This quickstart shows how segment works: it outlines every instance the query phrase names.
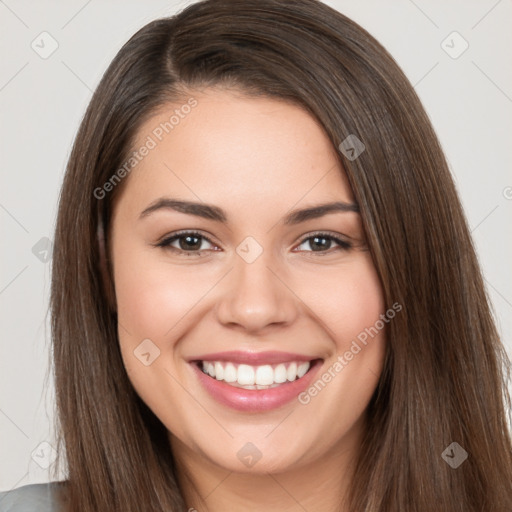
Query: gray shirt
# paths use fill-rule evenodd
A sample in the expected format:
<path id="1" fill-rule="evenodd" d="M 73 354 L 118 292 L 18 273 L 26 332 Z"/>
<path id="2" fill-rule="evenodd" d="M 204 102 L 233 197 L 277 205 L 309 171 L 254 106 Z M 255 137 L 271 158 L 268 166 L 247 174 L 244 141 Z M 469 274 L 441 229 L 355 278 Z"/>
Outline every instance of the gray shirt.
<path id="1" fill-rule="evenodd" d="M 49 483 L 25 485 L 9 491 L 0 492 L 0 512 L 59 512 L 59 508 L 57 500 L 57 495 L 61 485 L 57 482 L 51 482 Z"/>

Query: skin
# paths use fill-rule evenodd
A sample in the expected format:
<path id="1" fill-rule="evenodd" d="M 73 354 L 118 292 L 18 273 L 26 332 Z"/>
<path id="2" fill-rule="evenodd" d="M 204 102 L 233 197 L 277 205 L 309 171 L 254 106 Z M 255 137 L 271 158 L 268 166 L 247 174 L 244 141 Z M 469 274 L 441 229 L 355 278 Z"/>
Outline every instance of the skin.
<path id="1" fill-rule="evenodd" d="M 203 389 L 187 359 L 197 355 L 228 350 L 287 351 L 324 359 L 318 379 L 368 326 L 373 326 L 385 310 L 380 282 L 367 247 L 359 213 L 336 212 L 295 225 L 284 225 L 282 219 L 289 211 L 332 201 L 354 202 L 353 195 L 334 148 L 319 124 L 300 107 L 275 99 L 251 98 L 233 90 L 208 89 L 190 94 L 199 102 L 130 173 L 114 208 L 111 241 L 121 351 L 128 376 L 139 395 L 165 425 L 180 470 L 179 479 L 188 506 L 200 511 L 250 510 L 259 511 L 340 511 L 365 427 L 365 411 L 381 374 L 385 349 L 384 328 L 306 405 L 295 400 L 275 410 L 259 413 L 239 412 L 217 402 Z M 229 218 L 226 224 L 163 208 L 139 219 L 140 213 L 162 195 L 221 206 Z M 155 244 L 178 230 L 196 230 L 211 240 L 199 239 L 202 254 L 179 254 Z M 168 105 L 144 124 L 133 147 L 139 148 L 159 123 L 164 121 L 185 102 Z M 344 251 L 332 238 L 328 246 L 315 252 L 311 232 L 328 230 L 354 246 Z M 264 251 L 249 265 L 235 250 L 248 235 L 254 238 Z M 146 367 L 133 352 L 147 338 L 161 351 L 158 357 Z M 236 454 L 247 442 L 253 443 L 262 454 L 260 461 L 248 468 Z M 171 246 L 184 250 L 178 239 Z"/>

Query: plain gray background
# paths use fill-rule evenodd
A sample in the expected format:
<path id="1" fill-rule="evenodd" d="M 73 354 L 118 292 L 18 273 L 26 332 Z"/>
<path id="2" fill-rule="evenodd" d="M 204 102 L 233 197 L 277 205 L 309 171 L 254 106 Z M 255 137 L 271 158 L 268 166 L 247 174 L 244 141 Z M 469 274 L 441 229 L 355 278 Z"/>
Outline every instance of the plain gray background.
<path id="1" fill-rule="evenodd" d="M 48 369 L 49 331 L 47 314 L 50 279 L 49 245 L 52 239 L 59 190 L 73 138 L 92 93 L 106 67 L 125 41 L 139 28 L 155 18 L 170 15 L 191 2 L 115 0 L 48 1 L 0 0 L 0 30 L 2 66 L 0 70 L 1 156 L 0 220 L 2 228 L 0 291 L 1 336 L 0 361 L 0 490 L 51 480 L 48 467 L 52 462 L 53 383 L 44 379 Z M 512 238 L 509 231 L 512 209 L 511 141 L 512 114 L 512 69 L 508 62 L 512 40 L 512 4 L 510 0 L 449 1 L 405 0 L 342 0 L 325 2 L 360 23 L 390 51 L 415 87 L 433 123 L 450 164 L 471 227 L 498 322 L 508 352 L 512 355 L 512 283 L 511 274 Z M 54 44 L 59 45 L 52 55 L 44 55 Z"/>

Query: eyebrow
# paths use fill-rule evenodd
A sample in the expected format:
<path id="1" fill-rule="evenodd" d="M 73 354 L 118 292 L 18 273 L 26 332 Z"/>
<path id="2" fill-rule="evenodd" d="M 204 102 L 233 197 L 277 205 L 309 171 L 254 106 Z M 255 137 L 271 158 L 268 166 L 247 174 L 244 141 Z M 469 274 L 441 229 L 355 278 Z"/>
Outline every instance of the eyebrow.
<path id="1" fill-rule="evenodd" d="M 176 211 L 182 213 L 196 216 L 223 223 L 227 223 L 228 217 L 224 210 L 216 206 L 203 203 L 199 203 L 174 199 L 166 197 L 162 197 L 155 201 L 142 211 L 139 217 L 141 219 L 148 216 L 155 211 L 163 209 Z M 294 225 L 309 220 L 321 217 L 327 214 L 337 212 L 354 212 L 359 213 L 359 207 L 356 203 L 338 202 L 325 203 L 302 209 L 294 210 L 284 217 L 284 225 Z"/>

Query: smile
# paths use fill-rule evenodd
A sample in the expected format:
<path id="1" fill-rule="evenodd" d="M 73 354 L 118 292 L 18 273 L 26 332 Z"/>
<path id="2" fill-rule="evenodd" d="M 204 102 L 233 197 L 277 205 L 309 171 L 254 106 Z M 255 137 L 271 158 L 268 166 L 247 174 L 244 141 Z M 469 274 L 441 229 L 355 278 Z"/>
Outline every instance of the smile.
<path id="1" fill-rule="evenodd" d="M 204 373 L 217 380 L 230 384 L 231 386 L 246 389 L 267 389 L 279 386 L 284 383 L 288 382 L 292 382 L 303 377 L 310 368 L 311 363 L 296 361 L 274 365 L 264 365 L 256 366 L 217 361 L 213 362 L 209 361 L 202 361 L 201 366 Z"/>
<path id="2" fill-rule="evenodd" d="M 202 389 L 219 404 L 244 412 L 260 413 L 281 407 L 297 399 L 298 395 L 310 385 L 321 366 L 324 360 L 320 358 L 283 352 L 264 352 L 257 353 L 233 351 L 201 356 L 189 360 Z"/>

